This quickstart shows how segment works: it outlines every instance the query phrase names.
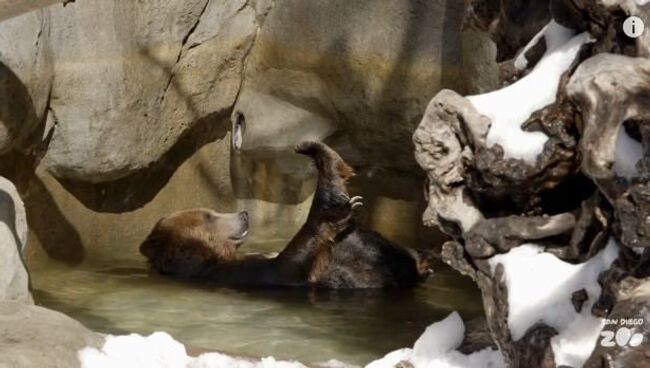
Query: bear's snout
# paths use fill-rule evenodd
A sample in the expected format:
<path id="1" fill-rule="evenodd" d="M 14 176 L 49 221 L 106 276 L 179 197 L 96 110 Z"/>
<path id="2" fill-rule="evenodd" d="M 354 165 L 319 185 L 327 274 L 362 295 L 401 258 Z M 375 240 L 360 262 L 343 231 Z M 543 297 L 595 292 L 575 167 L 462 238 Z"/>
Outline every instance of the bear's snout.
<path id="1" fill-rule="evenodd" d="M 235 218 L 236 219 L 232 234 L 229 239 L 236 241 L 240 244 L 246 238 L 248 234 L 249 222 L 249 216 L 247 211 L 240 211 Z"/>

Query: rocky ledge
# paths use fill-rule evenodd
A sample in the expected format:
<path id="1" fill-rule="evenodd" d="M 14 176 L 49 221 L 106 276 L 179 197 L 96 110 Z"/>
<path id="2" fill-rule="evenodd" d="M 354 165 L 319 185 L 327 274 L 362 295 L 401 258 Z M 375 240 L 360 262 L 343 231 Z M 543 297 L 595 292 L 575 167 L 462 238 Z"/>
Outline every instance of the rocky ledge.
<path id="1" fill-rule="evenodd" d="M 101 346 L 102 336 L 87 329 L 76 321 L 60 313 L 33 305 L 32 298 L 28 288 L 29 282 L 28 273 L 23 264 L 22 253 L 27 237 L 28 230 L 24 205 L 13 184 L 5 178 L 0 177 L 0 354 L 0 368 L 25 367 L 58 367 L 65 368 L 79 366 L 77 351 L 88 346 Z"/>

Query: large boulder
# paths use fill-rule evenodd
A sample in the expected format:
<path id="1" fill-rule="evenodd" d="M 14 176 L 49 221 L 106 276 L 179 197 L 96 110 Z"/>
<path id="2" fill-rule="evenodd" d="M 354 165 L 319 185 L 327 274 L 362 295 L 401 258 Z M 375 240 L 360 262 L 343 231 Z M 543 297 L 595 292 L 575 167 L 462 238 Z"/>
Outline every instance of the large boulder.
<path id="1" fill-rule="evenodd" d="M 288 147 L 303 139 L 322 139 L 334 134 L 345 137 L 342 141 L 335 138 L 331 142 L 352 164 L 403 170 L 415 168 L 409 137 L 417 124 L 428 101 L 439 88 L 445 87 L 464 90 L 471 75 L 464 74 L 460 31 L 464 2 L 451 0 L 425 1 L 385 0 L 368 2 L 291 0 L 276 2 L 263 23 L 248 62 L 243 87 L 233 113 L 235 146 L 244 150 L 266 147 Z M 472 56 L 479 59 L 485 54 L 480 51 Z M 475 70 L 487 70 L 482 66 L 475 66 Z"/>
<path id="2" fill-rule="evenodd" d="M 49 100 L 53 75 L 51 46 L 49 42 L 49 29 L 50 25 L 48 12 L 32 12 L 0 22 L 0 154 L 4 153 L 26 141 L 30 134 L 37 129 L 44 118 Z"/>
<path id="3" fill-rule="evenodd" d="M 0 177 L 0 301 L 12 300 L 25 302 L 32 300 L 28 288 L 29 282 L 28 275 L 23 263 L 21 255 L 27 239 L 27 225 L 25 209 L 23 203 L 18 194 L 13 184 L 4 178 Z"/>
<path id="4" fill-rule="evenodd" d="M 66 0 L 0 0 L 0 20 L 2 20 L 41 8 L 52 4 L 64 2 Z"/>
<path id="5" fill-rule="evenodd" d="M 494 64 L 475 62 L 493 51 L 484 38 L 466 37 L 467 42 L 475 45 L 464 59 L 460 29 L 464 4 L 457 1 L 412 2 L 403 0 L 386 0 L 370 3 L 298 1 L 210 2 L 206 0 L 126 3 L 115 1 L 85 0 L 41 10 L 52 17 L 51 42 L 56 77 L 53 85 L 49 128 L 55 126 L 43 165 L 58 179 L 98 183 L 113 181 L 137 173 L 155 163 L 186 135 L 202 127 L 213 140 L 223 138 L 225 119 L 234 106 L 233 121 L 246 124 L 237 145 L 245 148 L 288 147 L 303 139 L 322 139 L 336 133 L 347 133 L 340 147 L 352 145 L 359 163 L 405 170 L 415 168 L 408 139 L 431 95 L 440 87 L 480 89 L 493 82 Z M 295 31 L 301 23 L 309 32 Z M 477 75 L 480 83 L 469 83 Z M 387 145 L 394 154 L 387 157 Z"/>
<path id="6" fill-rule="evenodd" d="M 218 134 L 212 138 L 224 137 L 219 116 L 228 114 L 238 94 L 245 57 L 252 44 L 257 27 L 256 10 L 244 0 L 221 2 L 202 0 L 147 1 L 143 2 L 85 0 L 48 8 L 52 19 L 51 38 L 55 77 L 50 108 L 56 126 L 43 163 L 57 178 L 96 182 L 112 181 L 146 168 L 161 158 L 189 130 L 200 125 L 210 127 L 208 134 Z"/>
<path id="7" fill-rule="evenodd" d="M 206 143 L 223 140 L 230 125 L 229 116 L 244 129 L 234 128 L 233 140 L 237 148 L 288 147 L 303 139 L 322 139 L 336 133 L 335 146 L 349 161 L 366 167 L 416 171 L 409 138 L 429 98 L 441 87 L 484 91 L 494 83 L 495 63 L 486 62 L 495 51 L 489 40 L 474 34 L 463 38 L 460 31 L 464 3 L 456 1 L 413 2 L 404 0 L 386 0 L 370 3 L 299 1 L 239 1 L 219 2 L 203 0 L 133 2 L 82 0 L 53 5 L 2 23 L 4 27 L 15 26 L 15 33 L 7 32 L 7 42 L 0 59 L 16 77 L 16 87 L 4 83 L 9 95 L 22 98 L 11 105 L 21 110 L 12 114 L 29 116 L 29 124 L 11 123 L 21 127 L 21 135 L 43 143 L 41 165 L 87 206 L 102 211 L 116 212 L 138 208 L 152 198 L 181 162 Z M 162 177 L 161 185 L 139 186 L 136 194 L 120 196 L 130 203 L 111 206 L 96 204 L 97 198 L 143 181 L 151 182 L 151 177 Z M 46 71 L 50 74 L 22 75 L 20 68 L 9 62 L 14 49 L 24 47 L 39 64 L 25 70 Z M 4 150 L 15 147 L 19 139 L 12 138 Z M 38 37 L 34 42 L 21 41 L 32 33 Z M 31 32 L 31 24 L 41 18 L 41 24 Z M 296 31 L 296 24 L 310 31 Z"/>
<path id="8" fill-rule="evenodd" d="M 78 357 L 78 351 L 86 347 L 98 348 L 102 346 L 103 340 L 101 336 L 87 329 L 78 322 L 60 313 L 36 306 L 26 305 L 14 302 L 0 302 L 0 368 L 28 368 L 37 367 L 60 368 L 70 368 L 79 367 L 81 363 Z"/>

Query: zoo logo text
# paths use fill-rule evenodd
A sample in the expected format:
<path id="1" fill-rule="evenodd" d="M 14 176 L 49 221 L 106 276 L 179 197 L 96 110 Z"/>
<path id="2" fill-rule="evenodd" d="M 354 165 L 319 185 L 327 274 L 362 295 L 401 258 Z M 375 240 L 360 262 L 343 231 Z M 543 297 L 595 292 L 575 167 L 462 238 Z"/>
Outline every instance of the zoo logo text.
<path id="1" fill-rule="evenodd" d="M 600 345 L 604 347 L 613 347 L 617 345 L 620 347 L 630 346 L 631 347 L 637 347 L 643 342 L 644 338 L 643 334 L 637 333 L 633 334 L 631 329 L 623 326 L 639 326 L 643 325 L 645 321 L 642 319 L 628 319 L 612 320 L 610 319 L 605 322 L 606 325 L 620 325 L 616 332 L 612 331 L 602 331 L 600 334 L 601 338 Z"/>

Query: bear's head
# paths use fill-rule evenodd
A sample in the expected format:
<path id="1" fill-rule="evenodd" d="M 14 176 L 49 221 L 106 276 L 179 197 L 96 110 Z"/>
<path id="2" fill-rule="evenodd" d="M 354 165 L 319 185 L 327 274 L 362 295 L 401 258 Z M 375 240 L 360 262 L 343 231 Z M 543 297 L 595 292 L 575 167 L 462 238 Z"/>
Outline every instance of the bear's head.
<path id="1" fill-rule="evenodd" d="M 199 276 L 208 263 L 228 262 L 234 259 L 238 248 L 247 237 L 249 224 L 247 212 L 224 214 L 208 209 L 192 209 L 172 213 L 158 221 L 146 239 L 140 246 L 140 251 L 149 261 L 153 268 L 162 273 L 171 274 L 188 277 Z"/>

